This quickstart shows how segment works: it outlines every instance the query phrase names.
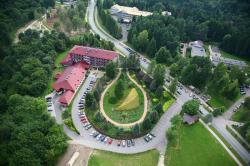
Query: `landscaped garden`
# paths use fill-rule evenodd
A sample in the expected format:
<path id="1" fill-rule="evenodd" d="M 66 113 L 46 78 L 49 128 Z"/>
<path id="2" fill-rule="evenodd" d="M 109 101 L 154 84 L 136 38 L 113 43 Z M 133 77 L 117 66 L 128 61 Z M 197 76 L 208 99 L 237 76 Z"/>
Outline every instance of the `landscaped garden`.
<path id="1" fill-rule="evenodd" d="M 159 157 L 159 153 L 157 150 L 153 150 L 141 153 L 128 155 L 126 154 L 121 154 L 104 151 L 96 150 L 91 154 L 89 161 L 88 162 L 88 166 L 140 166 L 138 165 L 145 166 L 156 166 L 158 162 Z"/>
<path id="2" fill-rule="evenodd" d="M 113 120 L 120 123 L 129 123 L 134 122 L 140 119 L 144 111 L 144 99 L 143 94 L 139 87 L 138 87 L 130 80 L 125 72 L 122 72 L 118 80 L 109 88 L 104 97 L 104 110 L 107 115 Z"/>
<path id="3" fill-rule="evenodd" d="M 187 166 L 200 165 L 204 166 L 209 165 L 225 165 L 230 166 L 237 165 L 224 148 L 220 144 L 204 127 L 201 123 L 197 123 L 193 125 L 188 126 L 183 124 L 179 115 L 172 120 L 173 125 L 171 129 L 169 130 L 167 134 L 169 142 L 166 154 L 166 158 L 165 163 L 170 166 L 180 166 L 184 165 Z"/>

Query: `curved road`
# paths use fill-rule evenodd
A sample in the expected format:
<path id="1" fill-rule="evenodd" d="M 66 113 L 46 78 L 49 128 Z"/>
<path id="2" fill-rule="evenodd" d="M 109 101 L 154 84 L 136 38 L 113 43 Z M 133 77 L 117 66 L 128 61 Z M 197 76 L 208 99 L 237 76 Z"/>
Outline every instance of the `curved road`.
<path id="1" fill-rule="evenodd" d="M 126 56 L 129 56 L 129 52 L 125 49 L 129 47 L 122 43 L 118 40 L 114 38 L 103 30 L 99 24 L 96 17 L 97 17 L 96 12 L 98 10 L 95 10 L 96 4 L 95 0 L 91 0 L 89 1 L 88 12 L 88 22 L 93 32 L 99 35 L 101 38 L 112 42 L 119 51 L 120 52 Z M 235 150 L 242 158 L 244 160 L 248 163 L 250 163 L 250 155 L 242 145 L 225 129 L 224 124 L 222 121 L 217 118 L 215 118 L 212 124 Z M 177 103 L 183 103 L 184 102 L 190 99 L 189 95 L 185 95 L 181 94 L 183 95 L 179 95 L 177 99 Z M 144 58 L 142 59 L 145 59 L 140 61 L 142 68 L 147 69 L 150 61 Z M 172 115 L 171 107 L 170 110 L 165 113 L 161 119 L 168 119 L 164 116 L 170 111 Z M 169 126 L 163 126 L 166 127 L 163 132 L 164 132 L 164 137 L 163 135 L 162 139 L 165 140 L 165 132 Z M 199 97 L 200 100 L 204 105 L 208 106 L 204 100 L 203 100 Z M 180 110 L 178 110 L 182 108 L 180 108 L 173 114 L 177 114 Z M 164 122 L 169 123 L 169 120 Z M 179 107 L 181 107 L 181 104 L 179 104 Z M 210 106 L 209 109 L 213 109 Z M 159 122 L 156 127 L 159 126 Z M 130 48 L 132 51 L 133 49 Z M 206 109 L 201 108 L 204 110 Z"/>

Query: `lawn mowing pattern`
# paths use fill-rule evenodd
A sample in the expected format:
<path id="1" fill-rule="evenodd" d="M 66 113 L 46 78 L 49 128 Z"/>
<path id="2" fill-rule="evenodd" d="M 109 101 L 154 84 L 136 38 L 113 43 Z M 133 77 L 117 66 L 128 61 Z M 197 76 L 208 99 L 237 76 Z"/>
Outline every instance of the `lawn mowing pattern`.
<path id="1" fill-rule="evenodd" d="M 124 94 L 121 100 L 118 101 L 114 103 L 110 103 L 109 100 L 114 96 L 115 85 L 116 87 L 117 82 L 115 83 L 109 88 L 104 97 L 104 102 L 103 104 L 105 113 L 113 120 L 117 122 L 126 124 L 127 123 L 131 123 L 136 121 L 140 119 L 143 114 L 144 110 L 144 99 L 143 94 L 139 88 L 129 79 L 126 73 L 122 73 L 120 77 L 117 81 L 121 78 L 124 83 Z M 115 107 L 116 108 L 121 105 L 128 95 L 131 90 L 131 89 L 135 88 L 136 92 L 138 93 L 140 106 L 134 109 L 121 111 L 115 111 Z"/>
<path id="2" fill-rule="evenodd" d="M 224 165 L 227 166 L 231 166 L 238 165 L 234 161 L 216 139 L 203 127 L 201 123 L 196 124 L 191 126 L 181 125 L 179 130 L 180 138 L 179 144 L 175 147 L 169 147 L 167 150 L 167 165 L 172 166 L 194 166 L 198 165 L 205 166 L 220 166 Z"/>
<path id="3" fill-rule="evenodd" d="M 138 107 L 139 107 L 139 97 L 137 92 L 135 88 L 131 89 L 131 90 L 128 95 L 119 107 L 116 108 L 117 111 L 121 111 L 134 109 Z"/>
<path id="4" fill-rule="evenodd" d="M 125 154 L 121 154 L 103 151 L 97 150 L 95 150 L 91 155 L 89 160 L 88 162 L 88 166 L 156 166 L 158 162 L 159 154 L 160 153 L 156 150 L 153 150 L 141 153 L 129 155 Z"/>

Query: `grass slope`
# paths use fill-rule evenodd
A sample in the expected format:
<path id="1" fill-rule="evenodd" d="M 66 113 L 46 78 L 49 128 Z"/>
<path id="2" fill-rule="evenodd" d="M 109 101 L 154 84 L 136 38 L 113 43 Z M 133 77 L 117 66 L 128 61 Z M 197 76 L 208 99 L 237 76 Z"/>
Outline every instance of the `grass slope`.
<path id="1" fill-rule="evenodd" d="M 167 149 L 167 165 L 170 166 L 184 166 L 182 165 L 189 166 L 199 165 L 206 166 L 222 166 L 220 165 L 232 166 L 237 165 L 222 146 L 218 142 L 202 125 L 200 122 L 196 124 L 191 126 L 187 126 L 181 125 L 179 132 L 179 144 L 175 147 L 171 147 Z"/>
<path id="2" fill-rule="evenodd" d="M 116 108 L 117 111 L 121 111 L 134 109 L 138 107 L 140 103 L 139 102 L 139 97 L 137 92 L 135 88 L 131 89 L 131 90 L 128 95 L 122 103 L 121 105 Z"/>
<path id="3" fill-rule="evenodd" d="M 156 150 L 153 150 L 142 153 L 129 155 L 121 154 L 114 153 L 110 152 L 95 150 L 90 157 L 89 161 L 88 162 L 88 166 L 156 166 L 158 162 L 159 154 Z"/>
<path id="4" fill-rule="evenodd" d="M 119 79 L 123 79 L 122 80 L 124 83 L 124 94 L 121 100 L 119 100 L 114 103 L 110 103 L 110 100 L 114 101 L 115 100 L 114 96 L 115 85 L 116 87 L 117 82 L 115 83 L 109 88 L 104 97 L 104 110 L 107 115 L 112 119 L 120 123 L 131 123 L 136 121 L 140 119 L 140 118 L 143 114 L 144 110 L 144 98 L 143 94 L 139 88 L 129 79 L 126 73 L 122 73 Z M 135 108 L 135 109 L 120 111 L 115 111 L 115 107 L 116 108 L 122 104 L 126 99 L 126 98 L 129 94 L 129 93 L 134 87 L 137 93 L 138 93 L 139 99 L 139 107 Z M 130 83 L 130 87 L 129 85 Z"/>

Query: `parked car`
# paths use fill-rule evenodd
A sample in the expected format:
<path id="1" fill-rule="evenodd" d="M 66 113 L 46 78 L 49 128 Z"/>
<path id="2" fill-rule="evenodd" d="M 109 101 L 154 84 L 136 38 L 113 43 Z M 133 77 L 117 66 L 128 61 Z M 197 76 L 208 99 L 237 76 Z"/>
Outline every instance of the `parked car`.
<path id="1" fill-rule="evenodd" d="M 121 140 L 118 140 L 117 146 L 120 146 L 121 144 Z"/>
<path id="2" fill-rule="evenodd" d="M 131 140 L 131 145 L 134 146 L 135 146 L 135 141 L 133 140 Z"/>
<path id="3" fill-rule="evenodd" d="M 106 137 L 103 142 L 106 144 L 108 141 L 109 137 Z"/>
<path id="4" fill-rule="evenodd" d="M 127 142 L 127 147 L 130 147 L 131 145 L 130 140 L 125 141 Z"/>
<path id="5" fill-rule="evenodd" d="M 144 138 L 145 142 L 149 142 L 150 141 L 148 137 L 146 136 L 144 136 Z"/>
<path id="6" fill-rule="evenodd" d="M 156 137 L 153 133 L 149 133 L 152 137 Z"/>
<path id="7" fill-rule="evenodd" d="M 92 125 L 89 125 L 85 127 L 86 130 L 90 130 L 88 129 L 92 128 Z"/>
<path id="8" fill-rule="evenodd" d="M 100 140 L 100 139 L 102 135 L 103 134 L 98 134 L 96 138 L 97 141 Z"/>
<path id="9" fill-rule="evenodd" d="M 122 146 L 125 147 L 126 145 L 126 144 L 125 140 L 122 140 Z"/>
<path id="10" fill-rule="evenodd" d="M 100 140 L 102 141 L 100 142 L 104 142 L 104 141 L 106 137 L 106 136 L 103 135 Z"/>
<path id="11" fill-rule="evenodd" d="M 108 144 L 112 144 L 113 140 L 110 138 L 109 137 Z"/>

